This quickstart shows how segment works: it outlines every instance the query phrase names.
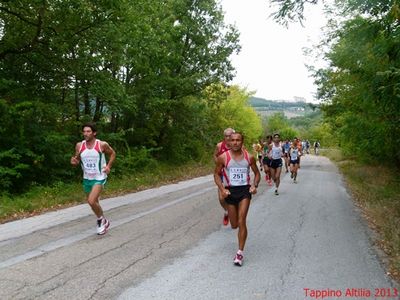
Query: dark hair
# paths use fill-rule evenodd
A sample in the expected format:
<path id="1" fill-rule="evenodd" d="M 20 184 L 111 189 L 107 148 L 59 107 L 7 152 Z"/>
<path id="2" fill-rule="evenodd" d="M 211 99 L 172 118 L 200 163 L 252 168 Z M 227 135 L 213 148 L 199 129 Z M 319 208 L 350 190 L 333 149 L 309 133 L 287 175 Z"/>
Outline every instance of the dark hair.
<path id="1" fill-rule="evenodd" d="M 280 134 L 276 133 L 272 136 L 275 138 L 276 137 L 280 137 Z"/>
<path id="2" fill-rule="evenodd" d="M 92 128 L 90 129 L 94 132 L 97 132 L 96 124 L 92 122 L 89 122 L 82 125 L 82 132 L 86 126 L 87 127 Z"/>
<path id="3" fill-rule="evenodd" d="M 272 139 L 272 136 L 271 135 L 267 135 L 266 138 L 267 139 Z"/>

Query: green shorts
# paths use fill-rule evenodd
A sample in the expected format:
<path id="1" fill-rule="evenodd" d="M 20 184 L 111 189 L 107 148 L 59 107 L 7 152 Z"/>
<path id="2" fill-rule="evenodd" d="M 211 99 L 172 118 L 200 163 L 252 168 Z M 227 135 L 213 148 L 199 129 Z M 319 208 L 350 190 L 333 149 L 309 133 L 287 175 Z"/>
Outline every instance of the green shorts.
<path id="1" fill-rule="evenodd" d="M 99 184 L 104 186 L 106 182 L 106 179 L 100 180 L 95 180 L 83 179 L 83 186 L 85 193 L 90 193 L 92 189 L 93 186 Z"/>

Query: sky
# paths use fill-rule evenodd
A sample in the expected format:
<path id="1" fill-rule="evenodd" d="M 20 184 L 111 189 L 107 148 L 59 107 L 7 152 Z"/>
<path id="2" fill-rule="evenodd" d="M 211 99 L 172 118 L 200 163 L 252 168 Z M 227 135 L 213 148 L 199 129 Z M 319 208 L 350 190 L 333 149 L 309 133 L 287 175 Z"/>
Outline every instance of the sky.
<path id="1" fill-rule="evenodd" d="M 317 43 L 321 36 L 321 28 L 327 22 L 323 15 L 322 6 L 306 5 L 306 20 L 303 27 L 299 24 L 290 24 L 288 28 L 278 24 L 270 16 L 275 9 L 271 7 L 268 0 L 221 0 L 222 9 L 225 13 L 225 22 L 229 24 L 235 24 L 240 33 L 240 42 L 242 49 L 239 55 L 234 55 L 231 59 L 236 70 L 236 76 L 232 83 L 256 92 L 255 96 L 272 100 L 292 100 L 296 97 L 303 97 L 308 102 L 315 102 L 315 96 L 316 88 L 304 63 L 313 64 L 313 60 L 304 56 L 303 47 L 311 47 Z"/>

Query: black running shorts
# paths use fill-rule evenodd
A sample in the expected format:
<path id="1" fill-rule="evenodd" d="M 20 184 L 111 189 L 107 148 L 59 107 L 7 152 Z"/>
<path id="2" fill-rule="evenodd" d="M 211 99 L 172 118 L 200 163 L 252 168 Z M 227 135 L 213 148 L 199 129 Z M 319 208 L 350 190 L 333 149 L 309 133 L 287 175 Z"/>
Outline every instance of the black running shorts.
<path id="1" fill-rule="evenodd" d="M 263 160 L 263 165 L 271 166 L 270 165 L 271 161 L 268 157 L 264 157 Z"/>
<path id="2" fill-rule="evenodd" d="M 295 160 L 290 160 L 290 164 L 297 165 L 295 164 L 299 164 L 299 159 Z"/>
<path id="3" fill-rule="evenodd" d="M 238 205 L 243 199 L 247 199 L 251 200 L 252 195 L 249 191 L 250 187 L 250 185 L 245 185 L 247 186 L 236 186 L 228 187 L 226 188 L 230 191 L 230 195 L 226 198 L 225 199 L 226 203 L 232 205 Z"/>
<path id="4" fill-rule="evenodd" d="M 280 157 L 279 159 L 275 159 L 271 161 L 270 167 L 274 169 L 276 169 L 282 167 L 282 160 Z"/>

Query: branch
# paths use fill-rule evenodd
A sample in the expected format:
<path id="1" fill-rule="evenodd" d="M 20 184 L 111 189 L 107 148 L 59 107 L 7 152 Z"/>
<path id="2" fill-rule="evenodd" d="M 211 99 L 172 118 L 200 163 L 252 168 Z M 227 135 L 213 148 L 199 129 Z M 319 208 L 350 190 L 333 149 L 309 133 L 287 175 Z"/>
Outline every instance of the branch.
<path id="1" fill-rule="evenodd" d="M 37 24 L 31 22 L 27 20 L 28 23 L 32 25 L 33 23 L 36 28 L 36 32 L 35 35 L 30 42 L 22 46 L 18 49 L 15 48 L 11 49 L 7 49 L 1 52 L 0 53 L 0 60 L 4 59 L 8 54 L 21 54 L 26 53 L 32 51 L 33 47 L 34 46 L 39 42 L 39 38 L 42 32 L 43 24 L 44 6 L 40 8 L 38 16 Z M 21 20 L 25 18 L 20 18 Z"/>
<path id="2" fill-rule="evenodd" d="M 38 24 L 26 18 L 20 14 L 19 14 L 15 12 L 11 11 L 8 9 L 4 7 L 0 7 L 0 11 L 1 11 L 5 12 L 16 17 L 22 21 L 24 21 L 26 23 L 36 27 Z"/>

